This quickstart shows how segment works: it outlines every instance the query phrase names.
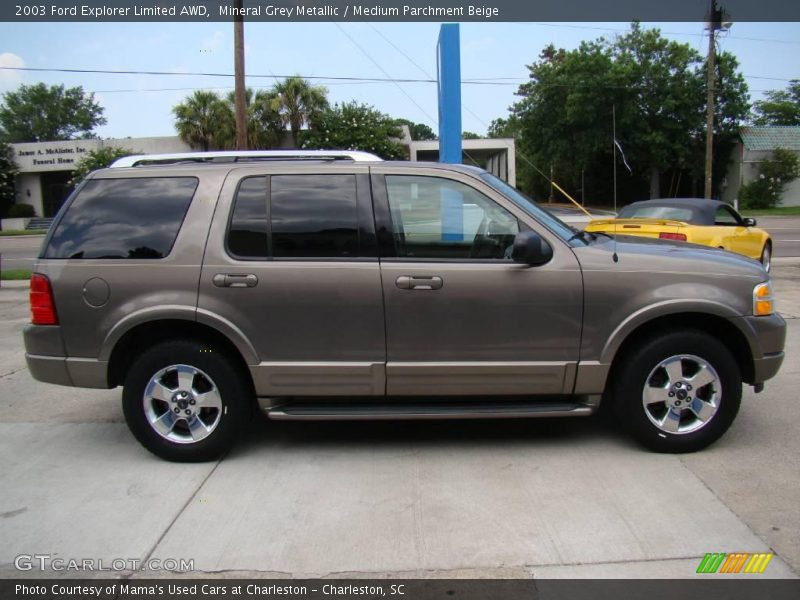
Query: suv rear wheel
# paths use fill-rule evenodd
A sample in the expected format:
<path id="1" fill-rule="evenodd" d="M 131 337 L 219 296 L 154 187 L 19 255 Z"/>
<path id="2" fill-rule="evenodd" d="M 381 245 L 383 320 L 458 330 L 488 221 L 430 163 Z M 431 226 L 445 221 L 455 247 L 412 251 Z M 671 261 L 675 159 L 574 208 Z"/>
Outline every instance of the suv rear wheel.
<path id="1" fill-rule="evenodd" d="M 739 409 L 742 390 L 741 374 L 736 360 L 723 344 L 700 330 L 669 333 L 641 343 L 627 352 L 612 384 L 616 415 L 642 444 L 658 452 L 693 452 L 706 447 L 721 437 L 731 425 Z"/>
<path id="2" fill-rule="evenodd" d="M 151 452 L 164 459 L 183 462 L 207 461 L 217 458 L 230 448 L 249 414 L 249 399 L 251 395 L 240 371 L 227 356 L 202 343 L 190 340 L 179 340 L 159 344 L 146 351 L 137 359 L 129 370 L 124 383 L 123 398 L 123 409 L 129 428 L 140 443 Z"/>

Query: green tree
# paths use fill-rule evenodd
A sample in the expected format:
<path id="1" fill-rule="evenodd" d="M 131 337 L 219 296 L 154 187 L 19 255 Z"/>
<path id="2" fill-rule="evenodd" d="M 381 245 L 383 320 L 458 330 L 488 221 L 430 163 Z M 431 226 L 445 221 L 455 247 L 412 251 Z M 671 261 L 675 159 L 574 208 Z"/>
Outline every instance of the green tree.
<path id="1" fill-rule="evenodd" d="M 318 115 L 311 128 L 304 134 L 302 147 L 310 149 L 329 149 L 360 150 L 374 153 L 385 159 L 405 159 L 405 148 L 397 141 L 402 136 L 396 120 L 370 106 L 352 101 L 348 103 L 337 104 Z"/>
<path id="2" fill-rule="evenodd" d="M 19 171 L 17 166 L 13 158 L 11 147 L 6 143 L 0 142 L 0 215 L 6 216 L 8 209 L 15 201 L 15 178 Z"/>
<path id="3" fill-rule="evenodd" d="M 462 134 L 462 139 L 467 140 L 481 139 L 481 136 L 479 134 L 469 131 L 463 131 Z"/>
<path id="4" fill-rule="evenodd" d="M 414 122 L 407 119 L 397 119 L 396 121 L 398 125 L 404 125 L 408 126 L 411 139 L 415 141 L 428 140 L 434 140 L 439 139 L 431 127 L 424 124 Z"/>
<path id="5" fill-rule="evenodd" d="M 669 175 L 670 193 L 692 194 L 692 184 L 702 180 L 706 104 L 704 59 L 690 45 L 665 40 L 657 29 L 645 29 L 633 22 L 629 31 L 612 39 L 598 38 L 568 52 L 550 45 L 544 48 L 537 62 L 529 66 L 531 80 L 519 88 L 520 100 L 512 107 L 509 119 L 496 122 L 490 133 L 511 132 L 516 139 L 523 164 L 535 165 L 546 174 L 551 168 L 562 187 L 577 191 L 585 180 L 585 187 L 594 191 L 595 200 L 608 202 L 612 190 L 614 141 L 612 119 L 616 119 L 616 140 L 622 148 L 632 173 L 620 163 L 618 174 L 620 198 L 629 199 L 661 195 L 661 182 Z M 734 57 L 722 52 L 719 57 L 715 116 L 715 180 L 720 181 L 730 150 L 730 139 L 747 113 L 747 90 Z M 518 172 L 518 180 L 526 190 L 549 194 L 548 180 L 532 167 Z"/>
<path id="6" fill-rule="evenodd" d="M 173 107 L 172 111 L 176 118 L 175 127 L 181 139 L 192 147 L 205 151 L 223 149 L 229 141 L 230 137 L 231 118 L 230 109 L 214 91 L 198 90 L 181 103 Z"/>
<path id="7" fill-rule="evenodd" d="M 107 146 L 90 151 L 77 162 L 71 178 L 69 182 L 69 186 L 73 187 L 80 183 L 90 172 L 107 167 L 117 159 L 134 154 L 131 150 L 125 148 L 113 146 Z"/>
<path id="8" fill-rule="evenodd" d="M 739 133 L 742 123 L 746 121 L 750 113 L 747 84 L 739 70 L 739 64 L 734 55 L 728 52 L 720 52 L 716 59 L 716 78 L 714 112 L 714 127 L 712 169 L 712 180 L 716 192 L 718 182 L 722 181 L 728 170 L 733 151 L 739 139 Z M 694 168 L 686 168 L 698 182 L 704 178 L 705 152 L 705 128 L 704 126 L 697 137 L 695 158 L 691 162 Z M 703 86 L 705 98 L 707 87 L 707 77 Z M 705 61 L 701 71 L 705 73 L 706 65 Z M 705 101 L 703 107 L 704 115 L 706 108 Z"/>
<path id="9" fill-rule="evenodd" d="M 703 91 L 702 62 L 698 53 L 691 46 L 664 39 L 658 29 L 644 29 L 635 22 L 629 32 L 606 46 L 613 61 L 615 78 L 624 88 L 619 99 L 618 136 L 627 142 L 627 156 L 650 174 L 650 197 L 660 197 L 660 179 L 663 172 L 670 168 L 687 166 L 692 156 L 691 135 L 703 128 Z"/>
<path id="10" fill-rule="evenodd" d="M 487 136 L 490 138 L 516 138 L 519 134 L 519 124 L 516 118 L 512 116 L 506 118 L 498 118 L 493 120 L 488 127 Z"/>
<path id="11" fill-rule="evenodd" d="M 300 141 L 300 132 L 304 124 L 308 126 L 328 107 L 326 87 L 313 85 L 306 80 L 298 76 L 293 76 L 275 84 L 272 89 L 273 96 L 271 103 L 273 109 L 279 113 L 285 126 L 290 129 L 294 147 L 298 149 Z"/>
<path id="12" fill-rule="evenodd" d="M 103 108 L 96 103 L 93 94 L 84 92 L 81 86 L 66 89 L 63 85 L 49 86 L 43 83 L 32 85 L 21 85 L 17 90 L 4 94 L 2 106 L 0 106 L 0 137 L 10 143 L 67 140 L 76 138 L 93 138 L 95 127 L 105 124 L 106 120 L 103 116 Z"/>
<path id="13" fill-rule="evenodd" d="M 754 106 L 755 116 L 753 120 L 754 125 L 765 126 L 771 125 L 780 126 L 800 126 L 800 80 L 795 79 L 790 82 L 787 90 L 776 90 L 765 92 L 765 100 L 755 101 Z"/>
<path id="14" fill-rule="evenodd" d="M 610 164 L 611 140 L 611 113 L 619 92 L 615 82 L 612 59 L 604 47 L 601 40 L 597 42 L 585 42 L 574 51 L 557 50 L 551 43 L 543 49 L 537 62 L 529 66 L 531 82 L 521 85 L 517 93 L 521 98 L 512 108 L 512 113 L 508 120 L 517 140 L 519 162 L 526 167 L 519 170 L 517 180 L 521 188 L 535 196 L 550 195 L 549 181 L 540 175 L 539 171 L 549 172 L 551 168 L 562 187 L 577 189 L 581 171 L 603 163 L 603 157 L 608 156 L 606 164 Z"/>

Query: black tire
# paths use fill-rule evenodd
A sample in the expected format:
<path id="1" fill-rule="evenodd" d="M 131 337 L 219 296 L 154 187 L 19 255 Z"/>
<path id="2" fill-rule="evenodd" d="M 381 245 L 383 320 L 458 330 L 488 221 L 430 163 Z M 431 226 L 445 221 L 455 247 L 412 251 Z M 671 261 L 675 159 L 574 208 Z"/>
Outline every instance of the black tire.
<path id="1" fill-rule="evenodd" d="M 142 353 L 135 361 L 126 375 L 122 397 L 123 411 L 129 428 L 138 441 L 152 453 L 166 460 L 178 462 L 201 462 L 217 459 L 230 449 L 251 414 L 252 391 L 245 373 L 229 357 L 206 344 L 191 340 L 176 340 L 158 344 Z M 155 383 L 155 375 L 165 371 L 158 381 L 167 384 L 162 387 L 171 395 L 168 402 L 150 396 L 145 400 L 145 390 L 163 388 Z M 151 422 L 151 417 L 158 421 L 168 418 L 172 424 L 171 430 L 166 434 L 159 433 Z M 181 395 L 178 370 L 191 376 L 190 393 Z M 188 427 L 190 422 L 196 425 L 200 422 L 206 429 Z M 208 402 L 201 401 L 201 392 L 212 392 L 204 395 Z M 169 415 L 170 410 L 178 412 L 178 416 Z M 190 417 L 184 417 L 191 411 L 198 411 Z M 184 402 L 179 407 L 176 395 Z"/>
<path id="2" fill-rule="evenodd" d="M 765 243 L 760 256 L 760 261 L 768 273 L 771 269 L 772 251 L 772 245 L 769 241 Z"/>
<path id="3" fill-rule="evenodd" d="M 614 372 L 610 383 L 616 417 L 641 444 L 656 452 L 681 453 L 698 451 L 712 444 L 728 430 L 739 409 L 742 391 L 742 379 L 737 361 L 723 343 L 701 331 L 687 330 L 664 333 L 639 343 L 627 350 Z M 692 390 L 690 375 L 697 374 L 703 362 L 713 370 L 703 369 L 710 375 L 716 371 L 716 380 Z M 645 385 L 650 399 L 663 397 L 670 403 L 683 401 L 680 407 L 655 402 L 645 407 Z M 664 365 L 679 369 L 684 375 L 675 378 L 682 386 L 678 390 Z M 705 419 L 694 413 L 698 410 L 712 413 Z M 680 433 L 666 430 L 676 428 L 686 428 Z M 680 392 L 686 395 L 680 399 Z"/>

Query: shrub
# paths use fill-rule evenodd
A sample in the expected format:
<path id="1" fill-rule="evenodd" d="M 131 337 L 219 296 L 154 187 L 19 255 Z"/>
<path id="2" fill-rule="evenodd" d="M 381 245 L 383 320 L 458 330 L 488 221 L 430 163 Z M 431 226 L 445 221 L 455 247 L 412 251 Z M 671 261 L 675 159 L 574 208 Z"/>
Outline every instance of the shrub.
<path id="1" fill-rule="evenodd" d="M 9 144 L 0 141 L 0 216 L 6 215 L 8 210 L 15 200 L 15 178 L 18 173 L 18 168 L 13 159 L 12 151 Z"/>
<path id="2" fill-rule="evenodd" d="M 76 163 L 69 185 L 73 187 L 80 183 L 90 172 L 107 167 L 117 159 L 134 154 L 131 150 L 119 147 L 110 146 L 93 150 L 88 153 Z"/>
<path id="3" fill-rule="evenodd" d="M 774 151 L 772 158 L 762 162 L 759 168 L 759 175 L 757 179 L 742 186 L 739 191 L 739 200 L 741 208 L 755 209 L 770 208 L 775 206 L 780 202 L 785 186 L 800 175 L 800 161 L 795 153 L 787 149 L 779 148 Z"/>
<path id="4" fill-rule="evenodd" d="M 36 216 L 35 211 L 33 206 L 29 204 L 14 204 L 9 207 L 8 214 L 8 218 L 32 218 Z"/>

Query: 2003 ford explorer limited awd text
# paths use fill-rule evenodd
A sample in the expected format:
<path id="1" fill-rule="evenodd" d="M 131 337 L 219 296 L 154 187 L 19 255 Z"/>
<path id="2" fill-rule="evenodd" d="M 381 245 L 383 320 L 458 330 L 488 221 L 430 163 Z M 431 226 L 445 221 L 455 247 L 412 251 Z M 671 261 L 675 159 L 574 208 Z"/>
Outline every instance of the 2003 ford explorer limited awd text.
<path id="1" fill-rule="evenodd" d="M 759 390 L 778 371 L 784 356 L 785 321 L 776 312 L 769 276 L 759 262 L 727 251 L 682 243 L 580 232 L 567 226 L 501 180 L 475 167 L 426 163 L 387 162 L 360 152 L 321 151 L 183 154 L 129 157 L 89 176 L 68 199 L 46 237 L 31 282 L 32 322 L 24 332 L 30 373 L 43 382 L 90 388 L 123 387 L 123 410 L 131 431 L 146 448 L 167 460 L 210 460 L 228 449 L 257 405 L 273 419 L 511 418 L 591 415 L 602 405 L 644 445 L 659 452 L 697 451 L 718 439 L 736 418 L 744 382 Z"/>

